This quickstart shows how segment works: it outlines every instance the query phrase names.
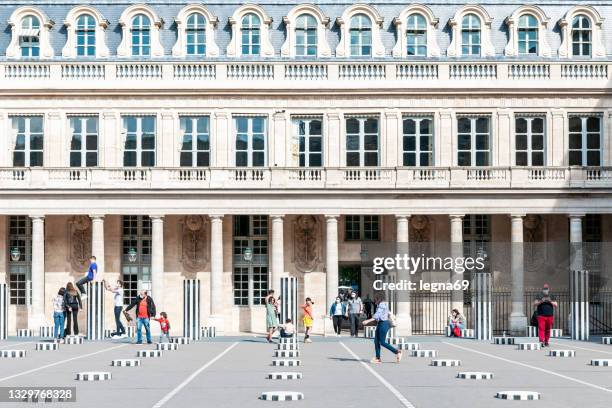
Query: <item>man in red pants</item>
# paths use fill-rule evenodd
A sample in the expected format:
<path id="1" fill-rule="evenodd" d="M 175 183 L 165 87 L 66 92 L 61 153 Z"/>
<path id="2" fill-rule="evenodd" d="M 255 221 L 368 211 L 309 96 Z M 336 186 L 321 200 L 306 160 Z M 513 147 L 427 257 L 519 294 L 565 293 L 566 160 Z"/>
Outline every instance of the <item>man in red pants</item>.
<path id="1" fill-rule="evenodd" d="M 554 322 L 554 309 L 558 307 L 556 300 L 550 294 L 550 289 L 548 284 L 544 284 L 541 294 L 536 299 L 533 304 L 537 307 L 536 311 L 538 323 L 538 330 L 539 340 L 543 348 L 544 347 L 549 346 L 550 333 Z"/>

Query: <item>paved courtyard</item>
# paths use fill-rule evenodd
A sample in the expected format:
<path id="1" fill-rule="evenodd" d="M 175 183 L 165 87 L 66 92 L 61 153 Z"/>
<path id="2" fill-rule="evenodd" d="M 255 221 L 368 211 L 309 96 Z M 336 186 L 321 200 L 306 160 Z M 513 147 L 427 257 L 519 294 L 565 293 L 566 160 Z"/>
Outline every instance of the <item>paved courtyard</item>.
<path id="1" fill-rule="evenodd" d="M 612 367 L 597 367 L 589 365 L 592 358 L 612 359 L 612 346 L 589 342 L 579 342 L 557 338 L 549 348 L 576 350 L 575 358 L 548 357 L 549 349 L 530 351 L 519 350 L 513 345 L 498 345 L 466 339 L 450 339 L 442 337 L 410 337 L 407 341 L 419 343 L 421 349 L 438 350 L 438 359 L 459 359 L 460 367 L 435 367 L 430 365 L 432 358 L 411 357 L 407 350 L 402 364 L 396 364 L 391 354 L 383 350 L 383 363 L 378 365 L 368 364 L 373 352 L 373 341 L 362 338 L 315 338 L 312 344 L 299 343 L 301 365 L 297 367 L 272 367 L 277 344 L 267 344 L 262 337 L 243 336 L 239 337 L 220 337 L 178 346 L 177 351 L 164 351 L 160 358 L 139 358 L 141 365 L 137 367 L 110 367 L 113 359 L 135 359 L 138 350 L 154 349 L 155 345 L 137 345 L 124 341 L 85 342 L 78 345 L 60 345 L 56 351 L 35 351 L 36 339 L 12 339 L 0 343 L 1 350 L 27 350 L 26 358 L 0 358 L 0 387 L 31 387 L 76 386 L 77 402 L 47 404 L 56 407 L 197 407 L 299 406 L 304 407 L 427 407 L 446 408 L 469 407 L 544 406 L 566 408 L 609 408 L 612 404 Z M 506 401 L 495 398 L 495 393 L 507 390 L 535 391 L 541 394 L 540 401 Z M 303 392 L 304 399 L 300 401 L 274 402 L 258 399 L 263 391 L 285 391 Z M 111 372 L 112 380 L 97 382 L 75 381 L 76 373 L 87 371 Z M 486 380 L 458 379 L 457 374 L 464 371 L 492 372 L 494 378 Z M 300 372 L 304 377 L 294 380 L 272 380 L 265 377 L 272 372 Z M 21 407 L 24 403 L 1 403 L 0 406 Z"/>

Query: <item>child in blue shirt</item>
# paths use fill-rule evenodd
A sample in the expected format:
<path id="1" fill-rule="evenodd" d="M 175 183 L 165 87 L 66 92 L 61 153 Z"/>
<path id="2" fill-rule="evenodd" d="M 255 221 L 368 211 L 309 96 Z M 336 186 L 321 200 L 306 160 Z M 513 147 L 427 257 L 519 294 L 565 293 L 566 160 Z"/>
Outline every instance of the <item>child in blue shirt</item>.
<path id="1" fill-rule="evenodd" d="M 98 271 L 98 267 L 96 261 L 96 257 L 92 255 L 90 258 L 90 263 L 87 275 L 80 279 L 76 284 L 81 294 L 82 300 L 85 300 L 87 296 L 84 285 L 91 281 L 95 280 Z"/>

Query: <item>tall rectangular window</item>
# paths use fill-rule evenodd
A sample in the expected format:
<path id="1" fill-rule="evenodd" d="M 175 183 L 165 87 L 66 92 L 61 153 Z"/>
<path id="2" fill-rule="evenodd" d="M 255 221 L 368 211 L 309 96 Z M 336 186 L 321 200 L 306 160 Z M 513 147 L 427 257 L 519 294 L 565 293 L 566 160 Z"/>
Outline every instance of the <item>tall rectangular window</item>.
<path id="1" fill-rule="evenodd" d="M 194 117 L 180 117 L 180 125 L 182 133 L 182 137 L 180 157 L 180 165 L 183 167 L 206 167 L 210 165 L 210 119 L 206 116 L 198 116 Z"/>
<path id="2" fill-rule="evenodd" d="M 126 167 L 151 167 L 155 166 L 156 134 L 155 116 L 127 116 L 123 118 L 123 123 L 125 135 L 123 165 Z"/>
<path id="3" fill-rule="evenodd" d="M 124 285 L 124 303 L 128 304 L 138 296 L 139 283 L 141 288 L 149 288 L 151 279 L 151 252 L 152 254 L 151 219 L 147 216 L 130 215 L 122 217 L 122 270 Z"/>
<path id="4" fill-rule="evenodd" d="M 368 166 L 379 166 L 379 124 L 378 118 L 368 117 L 356 117 L 346 119 L 346 165 L 359 167 Z"/>
<path id="5" fill-rule="evenodd" d="M 490 141 L 491 137 L 490 126 L 490 117 L 460 117 L 458 120 L 458 136 L 457 149 L 458 159 L 457 161 L 459 166 L 487 166 L 491 165 L 490 150 Z"/>
<path id="6" fill-rule="evenodd" d="M 569 117 L 569 144 L 568 149 L 570 166 L 601 166 L 602 144 L 602 130 L 601 117 L 593 115 L 577 115 Z"/>
<path id="7" fill-rule="evenodd" d="M 95 56 L 96 46 L 95 36 L 96 32 L 96 22 L 93 16 L 87 14 L 83 14 L 78 17 L 76 27 L 77 47 L 76 45 L 77 56 L 89 56 L 87 57 Z"/>
<path id="8" fill-rule="evenodd" d="M 345 215 L 345 241 L 380 241 L 380 217 L 376 215 Z"/>
<path id="9" fill-rule="evenodd" d="M 545 127 L 544 123 L 545 119 L 542 117 L 517 117 L 515 120 L 515 162 L 516 166 L 543 166 L 545 161 Z"/>
<path id="10" fill-rule="evenodd" d="M 469 214 L 463 217 L 463 253 L 465 257 L 473 257 L 471 258 L 481 257 L 485 259 L 485 271 L 488 270 L 488 264 L 486 261 L 491 254 L 488 253 L 491 240 L 491 219 L 490 215 L 474 214 Z M 464 274 L 464 279 L 471 279 L 472 270 L 468 269 Z"/>
<path id="11" fill-rule="evenodd" d="M 98 117 L 90 116 L 85 117 L 70 117 L 71 134 L 70 155 L 70 167 L 94 167 L 98 165 L 98 145 L 99 141 L 98 126 Z"/>
<path id="12" fill-rule="evenodd" d="M 43 116 L 17 116 L 12 118 L 12 125 L 15 136 L 15 141 L 13 149 L 13 166 L 18 167 L 32 167 L 43 166 L 43 140 L 44 136 L 43 131 Z"/>
<path id="13" fill-rule="evenodd" d="M 322 121 L 320 118 L 302 118 L 294 120 L 294 129 L 299 145 L 299 167 L 319 167 L 323 165 L 323 161 L 322 152 L 323 148 Z"/>
<path id="14" fill-rule="evenodd" d="M 236 150 L 236 166 L 241 167 L 262 167 L 266 165 L 267 159 L 267 148 L 266 125 L 265 117 L 258 116 L 254 117 L 240 116 L 235 118 L 236 140 L 235 148 Z"/>
<path id="15" fill-rule="evenodd" d="M 233 219 L 233 272 L 234 304 L 242 306 L 261 305 L 269 287 L 268 232 L 268 217 L 259 215 L 254 216 L 244 215 L 236 215 Z"/>
<path id="16" fill-rule="evenodd" d="M 10 216 L 8 222 L 9 226 L 8 233 L 8 244 L 7 248 L 8 252 L 9 292 L 10 304 L 15 305 L 26 305 L 31 297 L 29 293 L 30 289 L 31 271 L 32 243 L 32 234 L 31 221 L 28 216 Z"/>
<path id="17" fill-rule="evenodd" d="M 433 166 L 433 119 L 430 117 L 405 117 L 403 120 L 403 166 Z"/>

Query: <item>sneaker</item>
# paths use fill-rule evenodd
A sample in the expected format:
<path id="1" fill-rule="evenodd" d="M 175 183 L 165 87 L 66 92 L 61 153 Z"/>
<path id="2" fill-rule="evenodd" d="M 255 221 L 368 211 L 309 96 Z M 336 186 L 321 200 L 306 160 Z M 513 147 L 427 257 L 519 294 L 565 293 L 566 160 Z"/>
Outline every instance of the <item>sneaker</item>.
<path id="1" fill-rule="evenodd" d="M 375 357 L 371 359 L 370 362 L 370 363 L 374 364 L 378 364 L 381 363 L 381 360 Z"/>
<path id="2" fill-rule="evenodd" d="M 152 342 L 147 342 L 147 344 L 152 344 Z"/>
<path id="3" fill-rule="evenodd" d="M 135 344 L 142 344 L 142 341 L 138 342 L 133 343 Z"/>
<path id="4" fill-rule="evenodd" d="M 304 342 L 307 343 L 312 343 L 312 340 L 308 338 L 309 339 L 305 339 Z"/>
<path id="5" fill-rule="evenodd" d="M 117 335 L 113 335 L 112 334 L 111 339 L 120 339 L 121 337 Z"/>
<path id="6" fill-rule="evenodd" d="M 544 345 L 545 347 L 549 347 L 549 343 L 547 341 Z"/>

